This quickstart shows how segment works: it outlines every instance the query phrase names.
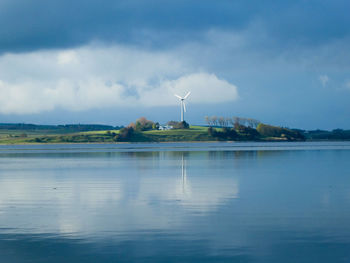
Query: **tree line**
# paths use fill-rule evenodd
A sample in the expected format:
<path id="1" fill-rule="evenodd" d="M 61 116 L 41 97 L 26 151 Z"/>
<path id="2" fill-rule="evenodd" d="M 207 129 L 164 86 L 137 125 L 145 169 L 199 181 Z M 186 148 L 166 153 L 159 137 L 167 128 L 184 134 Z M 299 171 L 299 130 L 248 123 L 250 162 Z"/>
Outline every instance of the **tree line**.
<path id="1" fill-rule="evenodd" d="M 296 140 L 305 140 L 305 137 L 301 131 L 264 124 L 257 120 L 252 118 L 232 117 L 227 118 L 214 116 L 210 117 L 206 116 L 205 119 L 208 125 L 209 125 L 208 132 L 209 135 L 219 140 L 259 140 L 262 138 L 279 138 L 293 141 Z"/>
<path id="2" fill-rule="evenodd" d="M 244 126 L 252 128 L 257 128 L 258 124 L 259 126 L 260 121 L 252 118 L 248 118 L 233 116 L 235 117 L 210 116 L 206 116 L 205 119 L 206 123 L 211 127 L 233 127 L 237 129 L 240 126 Z"/>
<path id="3" fill-rule="evenodd" d="M 51 131 L 61 133 L 68 133 L 90 131 L 113 130 L 118 130 L 122 128 L 122 126 L 116 126 L 96 124 L 76 124 L 54 125 L 42 125 L 22 123 L 0 123 L 0 130 L 17 130 L 40 131 Z"/>

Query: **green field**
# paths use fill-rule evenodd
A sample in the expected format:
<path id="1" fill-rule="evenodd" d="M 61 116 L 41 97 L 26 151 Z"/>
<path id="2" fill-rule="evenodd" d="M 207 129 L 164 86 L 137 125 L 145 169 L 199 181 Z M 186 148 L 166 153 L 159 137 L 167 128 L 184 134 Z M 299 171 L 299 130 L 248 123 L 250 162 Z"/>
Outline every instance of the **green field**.
<path id="1" fill-rule="evenodd" d="M 163 130 L 156 130 L 146 131 L 135 135 L 132 141 L 157 142 L 183 141 L 211 141 L 216 140 L 207 134 L 207 127 L 195 126 L 191 126 L 190 129 L 185 129 Z"/>
<path id="2" fill-rule="evenodd" d="M 54 133 L 45 131 L 15 130 L 0 130 L 0 144 L 16 144 L 49 143 L 115 143 L 114 136 L 119 133 L 119 130 L 92 131 L 72 133 Z M 208 135 L 207 127 L 195 126 L 191 126 L 190 129 L 166 130 L 163 131 L 159 130 L 155 130 L 140 132 L 135 132 L 129 142 L 159 142 L 182 141 L 209 141 L 216 140 Z"/>
<path id="3" fill-rule="evenodd" d="M 75 124 L 53 125 L 43 125 L 19 123 L 0 123 L 0 144 L 33 144 L 56 143 L 107 143 L 130 142 L 170 142 L 193 141 L 298 141 L 311 140 L 322 141 L 350 140 L 350 130 L 336 129 L 331 131 L 321 130 L 309 130 L 292 129 L 260 123 L 256 127 L 250 126 L 238 125 L 222 128 L 216 126 L 208 128 L 207 126 L 190 126 L 186 129 L 184 128 L 189 126 L 173 126 L 176 127 L 183 127 L 183 129 L 161 130 L 156 130 L 155 123 L 150 121 L 145 118 L 139 118 L 133 125 L 127 127 L 106 125 L 102 124 Z"/>
<path id="4" fill-rule="evenodd" d="M 110 137 L 106 135 L 106 131 L 102 132 L 101 131 L 91 132 L 84 132 L 67 134 L 63 133 L 62 134 L 48 133 L 44 131 L 34 131 L 36 132 L 25 130 L 15 130 L 17 131 L 9 130 L 0 130 L 0 144 L 20 144 L 43 143 L 73 143 L 100 142 L 104 142 L 105 140 L 108 142 L 114 142 Z"/>
<path id="5" fill-rule="evenodd" d="M 279 141 L 294 140 L 283 135 L 273 135 L 258 133 L 254 130 L 256 134 L 255 137 L 252 137 L 244 131 L 237 131 L 235 137 L 231 138 L 222 136 L 224 129 L 220 128 L 215 129 L 218 135 L 208 133 L 208 127 L 200 126 L 190 126 L 189 129 L 156 130 L 140 131 L 135 131 L 126 139 L 120 140 L 120 130 L 113 129 L 109 130 L 83 131 L 67 133 L 68 132 L 62 128 L 62 132 L 55 130 L 56 131 L 43 129 L 35 130 L 15 129 L 17 130 L 5 129 L 0 129 L 0 144 L 29 144 L 62 143 L 106 143 L 129 142 L 170 142 L 193 141 L 216 141 L 220 140 L 225 141 L 231 140 L 242 141 Z M 265 132 L 268 133 L 272 128 L 272 131 L 286 132 L 287 131 L 292 132 L 291 130 L 265 125 Z"/>

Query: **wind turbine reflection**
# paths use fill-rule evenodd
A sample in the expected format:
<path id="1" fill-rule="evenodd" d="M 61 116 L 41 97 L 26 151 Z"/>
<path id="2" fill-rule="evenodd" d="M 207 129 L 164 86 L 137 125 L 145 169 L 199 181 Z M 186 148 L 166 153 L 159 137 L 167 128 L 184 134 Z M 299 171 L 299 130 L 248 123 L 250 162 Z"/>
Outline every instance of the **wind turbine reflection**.
<path id="1" fill-rule="evenodd" d="M 207 211 L 212 209 L 228 199 L 233 199 L 238 198 L 239 192 L 239 187 L 237 178 L 233 176 L 231 177 L 221 177 L 210 174 L 196 174 L 192 177 L 188 176 L 186 155 L 182 154 L 181 159 L 181 180 L 178 178 L 175 188 L 175 199 L 181 202 L 181 204 L 189 209 Z M 171 189 L 168 194 L 171 195 Z"/>

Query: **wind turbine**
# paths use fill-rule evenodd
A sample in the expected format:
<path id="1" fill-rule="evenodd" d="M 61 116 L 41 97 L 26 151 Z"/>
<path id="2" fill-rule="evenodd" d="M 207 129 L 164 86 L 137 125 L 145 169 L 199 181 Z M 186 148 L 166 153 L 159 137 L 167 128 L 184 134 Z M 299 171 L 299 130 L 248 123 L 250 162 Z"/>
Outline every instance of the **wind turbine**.
<path id="1" fill-rule="evenodd" d="M 175 96 L 176 97 L 180 99 L 181 107 L 181 122 L 185 121 L 184 120 L 184 114 L 186 111 L 185 99 L 189 96 L 191 92 L 189 92 L 183 97 L 182 97 L 176 94 L 174 94 Z"/>

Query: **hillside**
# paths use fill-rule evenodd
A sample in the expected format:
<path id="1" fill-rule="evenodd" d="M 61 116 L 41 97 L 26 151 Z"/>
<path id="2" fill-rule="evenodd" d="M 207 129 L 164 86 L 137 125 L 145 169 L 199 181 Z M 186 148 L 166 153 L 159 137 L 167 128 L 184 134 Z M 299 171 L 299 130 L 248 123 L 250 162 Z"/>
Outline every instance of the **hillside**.
<path id="1" fill-rule="evenodd" d="M 350 131 L 338 129 L 331 131 L 321 131 L 323 130 L 308 131 L 284 128 L 260 123 L 255 129 L 249 126 L 239 125 L 234 128 L 213 126 L 209 127 L 205 126 L 191 126 L 187 129 L 158 130 L 153 128 L 148 130 L 123 128 L 105 125 L 44 125 L 22 124 L 0 124 L 0 144 L 28 144 L 59 143 L 107 143 L 130 142 L 163 142 L 198 141 L 292 141 L 315 140 L 350 140 Z"/>
<path id="2" fill-rule="evenodd" d="M 120 130 L 111 129 L 111 130 L 86 131 L 82 132 L 66 133 L 51 132 L 49 133 L 45 130 L 22 130 L 18 129 L 14 130 L 0 130 L 0 144 L 17 144 L 40 143 L 115 143 L 119 141 L 122 142 L 166 142 L 189 141 L 214 141 L 237 140 L 242 141 L 253 140 L 257 141 L 266 140 L 279 141 L 288 139 L 283 137 L 273 137 L 261 136 L 253 129 L 255 137 L 251 137 L 250 134 L 246 134 L 247 130 L 241 130 L 235 134 L 237 134 L 235 138 L 225 137 L 225 129 L 220 128 L 216 128 L 214 133 L 208 132 L 208 127 L 200 126 L 192 126 L 188 129 L 157 130 L 139 131 L 133 132 L 130 136 L 123 140 L 118 140 L 118 136 L 120 135 Z"/>

